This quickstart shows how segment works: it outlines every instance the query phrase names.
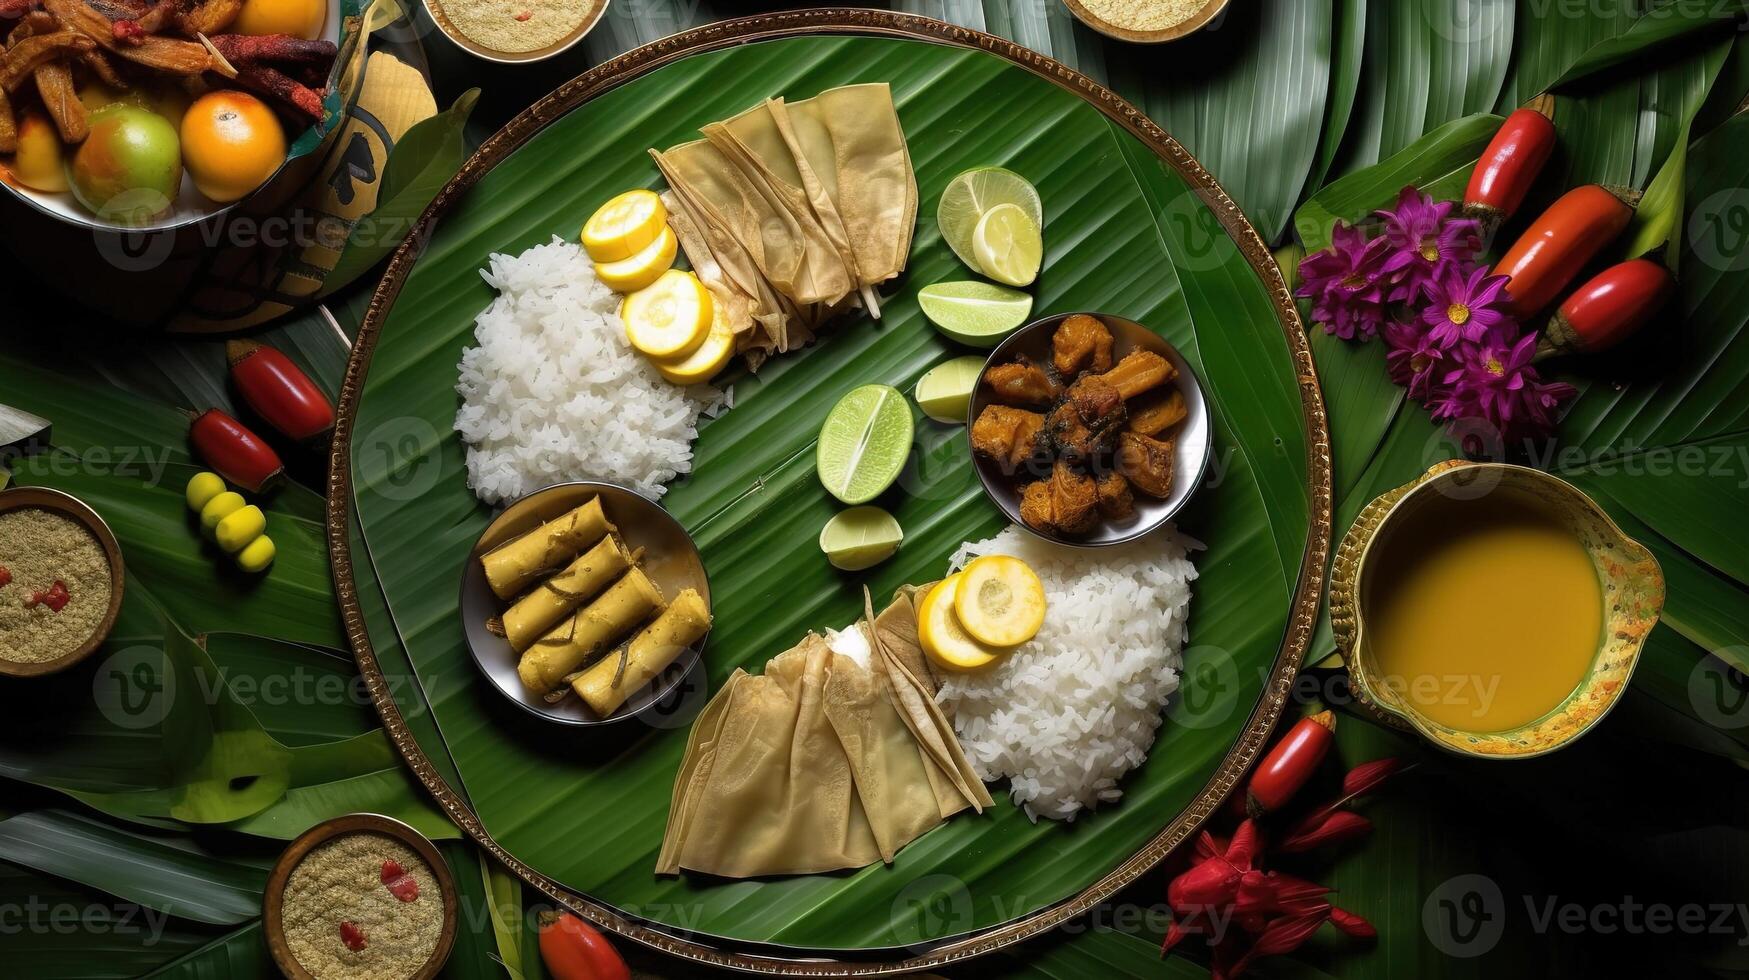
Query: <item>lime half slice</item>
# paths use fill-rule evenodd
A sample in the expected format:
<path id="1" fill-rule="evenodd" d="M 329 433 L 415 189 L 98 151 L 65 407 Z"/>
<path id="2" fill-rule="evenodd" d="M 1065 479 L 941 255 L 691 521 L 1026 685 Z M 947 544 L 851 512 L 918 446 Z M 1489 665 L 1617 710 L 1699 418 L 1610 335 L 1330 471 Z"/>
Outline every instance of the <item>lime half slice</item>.
<path id="1" fill-rule="evenodd" d="M 891 557 L 900 546 L 903 536 L 902 528 L 893 516 L 879 507 L 865 505 L 850 508 L 837 514 L 823 527 L 819 540 L 820 547 L 833 567 L 848 571 L 857 571 L 871 567 Z"/>
<path id="2" fill-rule="evenodd" d="M 897 479 L 909 455 L 914 430 L 910 409 L 903 395 L 889 385 L 870 384 L 851 390 L 831 409 L 819 433 L 816 458 L 818 476 L 826 489 L 845 504 L 863 504 L 879 495 Z"/>
<path id="3" fill-rule="evenodd" d="M 993 347 L 1006 336 L 1026 322 L 1032 310 L 1033 298 L 1027 293 L 1006 287 L 978 281 L 957 281 L 930 285 L 919 291 L 918 303 L 925 315 L 943 334 L 960 343 L 983 348 Z"/>
<path id="4" fill-rule="evenodd" d="M 1037 278 L 1043 255 L 1043 245 L 1039 225 L 1016 205 L 1002 204 L 985 213 L 974 230 L 973 247 L 980 267 L 985 275 L 1000 282 L 1017 287 L 1030 285 Z"/>
<path id="5" fill-rule="evenodd" d="M 984 364 L 984 357 L 966 356 L 947 361 L 932 368 L 921 377 L 915 391 L 916 401 L 925 415 L 940 422 L 963 423 L 967 420 L 970 398 Z"/>
<path id="6" fill-rule="evenodd" d="M 1042 229 L 1044 221 L 1042 202 L 1036 189 L 1030 182 L 1015 172 L 999 167 L 986 167 L 966 171 L 955 177 L 944 190 L 938 205 L 938 225 L 943 238 L 959 259 L 979 274 L 987 274 L 974 253 L 973 238 L 978 222 L 989 211 L 1003 204 L 1015 204 L 1031 219 L 1035 227 Z"/>

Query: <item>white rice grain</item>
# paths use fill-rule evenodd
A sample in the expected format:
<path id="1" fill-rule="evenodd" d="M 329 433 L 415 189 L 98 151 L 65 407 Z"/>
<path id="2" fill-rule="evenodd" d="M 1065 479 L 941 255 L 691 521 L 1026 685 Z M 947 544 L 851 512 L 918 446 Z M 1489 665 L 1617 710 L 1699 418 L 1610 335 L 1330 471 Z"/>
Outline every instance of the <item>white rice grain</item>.
<path id="1" fill-rule="evenodd" d="M 1169 696 L 1177 689 L 1194 569 L 1186 555 L 1193 542 L 1169 530 L 1126 545 L 1089 551 L 1052 544 L 1011 526 L 991 539 L 965 544 L 951 559 L 956 569 L 980 554 L 1007 554 L 1023 559 L 1038 573 L 1046 593 L 1047 615 L 1038 635 L 984 671 L 944 673 L 937 699 L 952 718 L 970 762 L 986 782 L 1009 779 L 1011 797 L 1032 818 L 1071 820 L 1080 812 L 1120 799 L 1119 779 L 1147 758 Z"/>
<path id="2" fill-rule="evenodd" d="M 631 348 L 617 314 L 619 298 L 596 279 L 591 261 L 580 246 L 557 238 L 516 255 L 492 254 L 481 276 L 500 293 L 476 319 L 475 337 L 479 345 L 463 351 L 457 388 L 463 400 L 454 425 L 465 442 L 469 486 L 487 504 L 502 503 L 555 483 L 595 479 L 627 486 L 653 499 L 664 493 L 664 484 L 691 469 L 699 415 L 727 407 L 724 393 L 705 384 L 682 389 L 665 381 L 650 362 Z"/>

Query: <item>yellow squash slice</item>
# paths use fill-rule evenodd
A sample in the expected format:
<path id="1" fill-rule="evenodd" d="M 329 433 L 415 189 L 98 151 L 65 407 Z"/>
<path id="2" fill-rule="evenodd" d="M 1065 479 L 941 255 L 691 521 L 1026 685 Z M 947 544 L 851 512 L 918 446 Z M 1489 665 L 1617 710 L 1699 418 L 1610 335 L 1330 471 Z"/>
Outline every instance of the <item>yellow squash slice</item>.
<path id="1" fill-rule="evenodd" d="M 953 670 L 972 670 L 986 666 L 1007 652 L 978 641 L 963 629 L 954 611 L 956 594 L 961 586 L 963 573 L 949 577 L 930 590 L 921 602 L 918 613 L 920 643 L 926 655 L 939 666 Z"/>
<path id="2" fill-rule="evenodd" d="M 986 555 L 971 562 L 960 574 L 960 581 L 954 597 L 954 610 L 959 622 L 970 636 L 983 643 L 1000 647 L 1011 647 L 1032 639 L 1042 626 L 1046 609 L 1046 600 L 1042 584 L 1034 571 L 1023 560 L 1005 555 Z"/>
<path id="3" fill-rule="evenodd" d="M 622 261 L 638 253 L 655 241 L 666 227 L 667 212 L 659 196 L 650 190 L 639 189 L 623 193 L 611 199 L 593 214 L 583 226 L 581 237 L 584 248 L 595 262 L 604 263 Z"/>
<path id="4" fill-rule="evenodd" d="M 598 263 L 594 267 L 598 278 L 609 288 L 618 293 L 627 294 L 646 288 L 672 267 L 677 254 L 678 242 L 672 230 L 664 226 L 655 240 L 631 257 L 614 262 Z"/>
<path id="5" fill-rule="evenodd" d="M 670 269 L 649 286 L 626 297 L 622 303 L 620 313 L 629 340 L 633 347 L 651 358 L 673 360 L 687 358 L 707 340 L 713 320 L 713 301 L 707 289 L 691 272 Z"/>
<path id="6" fill-rule="evenodd" d="M 672 384 L 685 386 L 707 382 L 723 369 L 733 357 L 735 350 L 735 335 L 732 325 L 728 323 L 721 304 L 717 304 L 713 312 L 712 324 L 704 342 L 686 358 L 677 360 L 658 359 L 653 362 L 663 377 Z"/>

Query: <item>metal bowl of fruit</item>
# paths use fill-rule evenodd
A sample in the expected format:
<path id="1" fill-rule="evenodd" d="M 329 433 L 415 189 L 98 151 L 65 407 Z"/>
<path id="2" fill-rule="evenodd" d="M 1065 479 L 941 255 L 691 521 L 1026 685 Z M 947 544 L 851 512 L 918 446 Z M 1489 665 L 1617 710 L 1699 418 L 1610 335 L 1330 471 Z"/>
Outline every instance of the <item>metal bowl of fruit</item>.
<path id="1" fill-rule="evenodd" d="M 0 182 L 8 197 L 53 221 L 99 233 L 168 231 L 208 221 L 276 185 L 309 179 L 362 75 L 347 68 L 358 48 L 359 0 L 67 0 L 39 0 L 24 16 L 0 25 L 0 78 L 34 76 L 34 85 L 19 84 L 10 106 L 0 113 Z"/>

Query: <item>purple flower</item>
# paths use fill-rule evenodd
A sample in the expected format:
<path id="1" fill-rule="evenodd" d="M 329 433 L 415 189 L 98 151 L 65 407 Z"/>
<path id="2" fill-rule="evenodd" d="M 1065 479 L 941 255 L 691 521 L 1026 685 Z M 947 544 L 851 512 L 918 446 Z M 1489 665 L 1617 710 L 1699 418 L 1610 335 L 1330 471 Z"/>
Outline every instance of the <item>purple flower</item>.
<path id="1" fill-rule="evenodd" d="M 1435 202 L 1412 186 L 1406 186 L 1401 191 L 1395 208 L 1375 211 L 1384 222 L 1384 239 L 1389 243 L 1390 253 L 1381 271 L 1389 283 L 1387 299 L 1397 302 L 1411 302 L 1448 267 L 1455 266 L 1465 271 L 1481 245 L 1480 223 L 1472 219 L 1451 219 L 1452 201 Z"/>
<path id="2" fill-rule="evenodd" d="M 1299 267 L 1302 284 L 1296 292 L 1296 296 L 1313 299 L 1312 320 L 1323 324 L 1327 332 L 1344 339 L 1366 339 L 1375 335 L 1384 318 L 1384 289 L 1382 266 L 1389 245 L 1383 238 L 1368 239 L 1362 230 L 1338 222 L 1332 230 L 1331 247 L 1304 257 Z"/>
<path id="3" fill-rule="evenodd" d="M 1383 337 L 1387 347 L 1387 368 L 1393 381 L 1406 389 L 1410 399 L 1429 405 L 1444 394 L 1443 378 L 1448 366 L 1448 350 L 1431 339 L 1429 330 L 1419 323 L 1391 322 L 1383 328 Z"/>
<path id="4" fill-rule="evenodd" d="M 1505 287 L 1509 276 L 1488 276 L 1488 267 L 1478 266 L 1466 276 L 1456 268 L 1447 267 L 1441 276 L 1428 284 L 1424 291 L 1426 299 L 1419 318 L 1431 328 L 1429 334 L 1432 341 L 1446 348 L 1454 347 L 1461 341 L 1477 345 L 1490 338 L 1504 342 L 1517 338 L 1516 326 L 1499 307 L 1506 302 Z"/>
<path id="5" fill-rule="evenodd" d="M 1452 387 L 1433 409 L 1435 419 L 1480 418 L 1495 427 L 1507 441 L 1545 436 L 1554 428 L 1556 410 L 1577 392 L 1570 384 L 1543 381 L 1531 362 L 1535 352 L 1536 334 L 1528 333 L 1510 345 L 1493 341 L 1460 347 L 1460 365 L 1446 374 L 1444 381 Z"/>

